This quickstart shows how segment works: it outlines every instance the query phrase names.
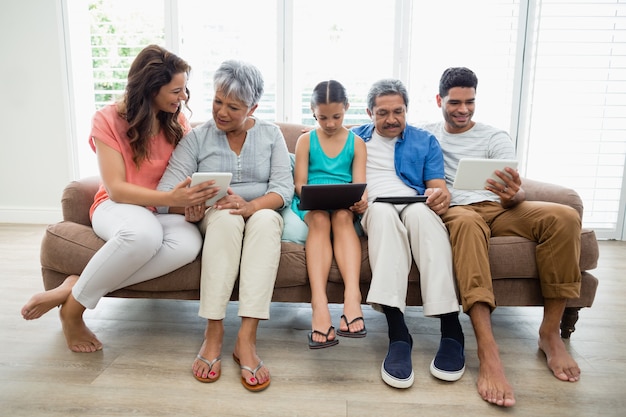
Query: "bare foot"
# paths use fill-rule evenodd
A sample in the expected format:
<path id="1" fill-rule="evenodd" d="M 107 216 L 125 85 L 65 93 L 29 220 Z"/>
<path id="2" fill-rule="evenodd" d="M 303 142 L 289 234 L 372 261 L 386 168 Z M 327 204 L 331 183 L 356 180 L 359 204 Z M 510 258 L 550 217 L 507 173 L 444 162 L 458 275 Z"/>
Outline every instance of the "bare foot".
<path id="1" fill-rule="evenodd" d="M 74 352 L 83 353 L 90 353 L 102 350 L 103 346 L 102 344 L 91 330 L 87 327 L 82 318 L 82 314 L 77 315 L 68 314 L 66 311 L 65 303 L 61 308 L 60 315 L 63 330 L 66 340 L 69 349 Z"/>
<path id="2" fill-rule="evenodd" d="M 549 368 L 553 373 L 555 377 L 562 381 L 577 382 L 580 378 L 581 371 L 576 362 L 567 351 L 563 341 L 558 333 L 551 332 L 550 334 L 540 334 L 539 343 L 539 348 L 545 353 L 547 360 L 547 364 Z"/>
<path id="3" fill-rule="evenodd" d="M 332 321 L 331 319 L 329 310 L 327 304 L 323 307 L 312 307 L 312 330 L 317 330 L 323 334 L 315 332 L 312 333 L 312 338 L 314 342 L 322 343 L 327 341 L 324 335 L 332 325 Z M 336 337 L 335 331 L 331 331 L 331 332 L 328 336 L 328 340 L 334 340 Z"/>
<path id="4" fill-rule="evenodd" d="M 221 353 L 224 330 L 222 325 L 213 322 L 211 325 L 207 325 L 207 329 L 205 331 L 205 338 L 198 354 L 200 356 L 211 362 L 220 357 Z M 205 379 L 216 379 L 220 377 L 221 361 L 214 362 L 212 366 L 197 358 L 193 361 L 192 371 L 195 376 Z"/>
<path id="5" fill-rule="evenodd" d="M 489 355 L 480 355 L 480 359 L 479 374 L 477 382 L 478 393 L 484 400 L 492 404 L 505 407 L 512 407 L 515 403 L 514 392 L 507 380 L 504 371 L 498 351 Z"/>
<path id="6" fill-rule="evenodd" d="M 70 323 L 62 320 L 63 328 L 68 348 L 74 352 L 83 353 L 90 353 L 102 350 L 102 343 L 97 338 L 93 332 L 89 329 L 81 318 L 78 322 Z"/>
<path id="7" fill-rule="evenodd" d="M 66 278 L 62 284 L 54 289 L 35 294 L 30 299 L 21 309 L 21 313 L 24 319 L 31 320 L 39 318 L 51 309 L 60 305 L 68 298 L 72 288 L 78 279 L 78 275 L 71 275 Z"/>

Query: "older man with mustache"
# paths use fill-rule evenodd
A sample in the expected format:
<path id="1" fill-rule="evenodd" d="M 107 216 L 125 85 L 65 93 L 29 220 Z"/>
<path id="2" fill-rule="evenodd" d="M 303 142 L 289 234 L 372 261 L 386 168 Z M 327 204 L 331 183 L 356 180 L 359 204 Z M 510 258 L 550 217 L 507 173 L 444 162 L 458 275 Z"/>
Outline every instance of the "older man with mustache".
<path id="1" fill-rule="evenodd" d="M 384 313 L 388 323 L 390 341 L 387 355 L 382 364 L 381 373 L 384 382 L 395 388 L 410 388 L 414 379 L 411 357 L 413 341 L 404 319 L 409 273 L 413 259 L 420 271 L 424 316 L 440 317 L 442 335 L 439 349 L 430 366 L 431 373 L 437 378 L 448 381 L 455 381 L 461 378 L 465 370 L 464 349 L 464 337 L 459 320 L 459 306 L 453 277 L 451 249 L 447 230 L 440 217 L 449 208 L 450 196 L 444 178 L 443 156 L 436 137 L 426 131 L 406 124 L 408 97 L 407 90 L 399 80 L 386 79 L 376 82 L 370 89 L 367 100 L 367 112 L 373 122 L 352 129 L 366 142 L 367 152 L 366 172 L 369 207 L 362 217 L 362 225 L 369 238 L 369 255 L 372 271 L 372 279 L 367 301 L 375 309 Z M 377 197 L 401 197 L 405 199 L 399 204 L 375 201 Z M 425 201 L 413 202 L 418 195 L 426 196 Z"/>

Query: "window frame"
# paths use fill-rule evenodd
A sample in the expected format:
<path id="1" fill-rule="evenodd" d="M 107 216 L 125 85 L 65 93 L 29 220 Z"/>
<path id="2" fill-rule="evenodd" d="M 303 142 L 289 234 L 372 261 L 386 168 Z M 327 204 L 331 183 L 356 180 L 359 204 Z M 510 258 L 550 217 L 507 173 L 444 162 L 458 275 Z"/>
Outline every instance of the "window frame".
<path id="1" fill-rule="evenodd" d="M 75 177 L 98 174 L 88 170 L 86 166 L 98 167 L 93 154 L 86 146 L 77 146 L 86 142 L 95 105 L 89 107 L 90 102 L 85 99 L 87 93 L 91 91 L 90 100 L 93 105 L 93 82 L 79 76 L 83 70 L 78 62 L 90 61 L 89 33 L 88 20 L 76 10 L 81 8 L 75 6 L 76 0 L 61 0 L 61 4 L 69 84 L 68 90 L 72 139 L 72 171 Z M 533 60 L 537 39 L 536 18 L 541 6 L 541 0 L 519 0 L 518 30 L 514 69 L 509 133 L 515 144 L 520 165 L 520 173 L 524 176 L 528 158 L 530 122 L 532 116 L 529 110 L 533 92 Z M 293 54 L 294 47 L 291 34 L 295 30 L 293 21 L 295 0 L 277 0 L 277 50 L 283 52 L 277 54 L 276 121 L 300 123 L 296 119 L 298 91 L 290 87 L 294 81 L 294 66 L 290 58 Z M 400 46 L 395 48 L 392 66 L 392 76 L 403 81 L 410 91 L 410 65 L 411 19 L 414 4 L 412 0 L 390 0 L 395 10 L 394 44 Z M 165 47 L 178 54 L 179 50 L 180 29 L 178 7 L 180 0 L 164 0 L 164 37 Z M 598 238 L 624 239 L 626 235 L 625 203 L 626 187 L 626 166 L 625 162 L 619 213 L 614 230 L 597 230 Z"/>

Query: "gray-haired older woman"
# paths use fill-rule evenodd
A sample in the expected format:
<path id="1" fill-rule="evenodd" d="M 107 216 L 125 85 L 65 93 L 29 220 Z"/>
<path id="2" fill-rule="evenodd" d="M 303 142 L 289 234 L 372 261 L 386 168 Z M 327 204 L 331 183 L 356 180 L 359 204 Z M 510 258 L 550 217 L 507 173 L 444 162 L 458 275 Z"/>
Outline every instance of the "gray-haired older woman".
<path id="1" fill-rule="evenodd" d="M 224 331 L 223 321 L 235 281 L 239 275 L 239 315 L 242 319 L 232 357 L 241 368 L 242 385 L 250 391 L 260 391 L 270 384 L 270 373 L 258 356 L 256 350 L 256 334 L 259 320 L 268 319 L 271 299 L 280 257 L 282 226 L 282 219 L 277 210 L 290 205 L 294 188 L 288 152 L 282 134 L 276 125 L 254 118 L 253 114 L 263 93 L 263 79 L 258 69 L 252 65 L 232 60 L 221 64 L 214 76 L 213 119 L 194 129 L 184 137 L 172 155 L 169 165 L 159 185 L 159 189 L 168 190 L 195 171 L 214 171 L 231 172 L 233 176 L 228 194 L 210 207 L 199 206 L 186 208 L 186 215 L 193 221 L 198 221 L 205 238 L 202 255 L 201 287 L 199 315 L 207 319 L 205 338 L 192 368 L 194 377 L 203 382 L 216 382 L 221 374 L 221 354 Z M 158 207 L 159 211 L 180 211 L 180 208 Z"/>

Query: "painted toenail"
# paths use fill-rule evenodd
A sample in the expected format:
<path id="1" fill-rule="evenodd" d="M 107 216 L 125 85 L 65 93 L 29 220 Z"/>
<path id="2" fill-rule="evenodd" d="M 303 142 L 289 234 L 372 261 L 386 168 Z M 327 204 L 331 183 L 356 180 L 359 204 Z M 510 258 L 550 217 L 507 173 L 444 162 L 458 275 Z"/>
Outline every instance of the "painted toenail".
<path id="1" fill-rule="evenodd" d="M 254 383 L 255 381 L 256 383 L 256 377 L 255 379 L 254 377 L 250 379 L 250 382 Z"/>
<path id="2" fill-rule="evenodd" d="M 214 373 L 213 371 L 208 374 L 211 376 L 215 376 L 215 371 Z"/>

